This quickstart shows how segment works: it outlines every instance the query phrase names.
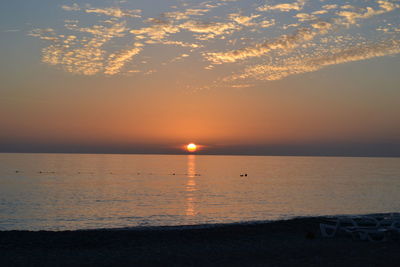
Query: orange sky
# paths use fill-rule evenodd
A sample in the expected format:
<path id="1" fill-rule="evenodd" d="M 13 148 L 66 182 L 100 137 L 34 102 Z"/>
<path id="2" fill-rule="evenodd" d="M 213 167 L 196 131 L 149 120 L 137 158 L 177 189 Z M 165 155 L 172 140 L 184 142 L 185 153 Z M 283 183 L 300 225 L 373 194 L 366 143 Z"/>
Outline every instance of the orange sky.
<path id="1" fill-rule="evenodd" d="M 24 145 L 33 145 L 31 151 L 41 151 L 40 147 L 75 147 L 107 147 L 106 151 L 113 152 L 113 147 L 139 148 L 153 152 L 177 152 L 181 145 L 191 142 L 204 145 L 204 151 L 217 153 L 223 147 L 253 147 L 319 144 L 400 144 L 400 90 L 399 60 L 400 44 L 398 27 L 400 4 L 390 1 L 350 1 L 353 6 L 342 6 L 338 0 L 329 4 L 316 1 L 290 1 L 285 5 L 278 1 L 258 6 L 239 1 L 218 1 L 213 4 L 198 1 L 170 4 L 164 2 L 156 7 L 145 1 L 128 2 L 110 6 L 105 2 L 94 8 L 81 0 L 74 4 L 54 4 L 45 7 L 55 16 L 45 18 L 40 15 L 44 6 L 31 5 L 31 15 L 24 13 L 15 17 L 5 14 L 2 18 L 0 53 L 3 59 L 0 65 L 0 151 L 21 151 Z M 17 9 L 18 5 L 10 3 L 10 10 Z"/>

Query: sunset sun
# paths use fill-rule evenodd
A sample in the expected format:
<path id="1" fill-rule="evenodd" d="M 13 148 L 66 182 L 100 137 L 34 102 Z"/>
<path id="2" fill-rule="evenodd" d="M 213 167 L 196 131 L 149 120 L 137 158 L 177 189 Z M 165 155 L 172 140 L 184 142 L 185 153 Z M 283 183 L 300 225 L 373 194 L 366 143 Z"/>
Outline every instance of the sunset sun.
<path id="1" fill-rule="evenodd" d="M 195 152 L 197 149 L 197 145 L 193 143 L 191 143 L 186 146 L 188 152 Z"/>

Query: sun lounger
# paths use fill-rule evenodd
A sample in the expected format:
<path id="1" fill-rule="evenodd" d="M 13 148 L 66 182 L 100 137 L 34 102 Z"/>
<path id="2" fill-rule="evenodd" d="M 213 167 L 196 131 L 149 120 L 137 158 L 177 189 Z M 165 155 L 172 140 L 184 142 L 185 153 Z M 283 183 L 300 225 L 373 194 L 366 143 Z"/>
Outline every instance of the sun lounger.
<path id="1" fill-rule="evenodd" d="M 400 235 L 400 216 L 392 214 L 389 216 L 383 216 L 378 217 L 370 216 L 349 216 L 339 217 L 333 220 L 328 220 L 324 223 L 321 223 L 320 226 L 321 233 L 323 237 L 333 237 L 341 232 L 352 235 L 353 239 L 358 238 L 362 240 L 377 241 L 383 241 L 387 240 L 389 235 L 390 235 L 394 232 Z"/>
<path id="2" fill-rule="evenodd" d="M 388 238 L 390 230 L 389 230 L 385 228 L 364 227 L 360 227 L 360 228 L 354 230 L 354 231 L 352 235 L 353 239 L 355 239 L 356 235 L 360 240 L 376 242 L 381 241 L 386 241 Z"/>
<path id="3" fill-rule="evenodd" d="M 400 234 L 400 218 L 386 218 L 379 222 L 379 227 L 382 228 L 383 228 L 395 233 Z"/>
<path id="4" fill-rule="evenodd" d="M 334 237 L 338 232 L 352 233 L 356 232 L 357 229 L 364 228 L 364 229 L 369 228 L 371 229 L 379 227 L 379 221 L 373 217 L 365 216 L 343 216 L 332 220 L 328 220 L 324 223 L 321 223 L 320 226 L 321 233 L 323 237 Z"/>

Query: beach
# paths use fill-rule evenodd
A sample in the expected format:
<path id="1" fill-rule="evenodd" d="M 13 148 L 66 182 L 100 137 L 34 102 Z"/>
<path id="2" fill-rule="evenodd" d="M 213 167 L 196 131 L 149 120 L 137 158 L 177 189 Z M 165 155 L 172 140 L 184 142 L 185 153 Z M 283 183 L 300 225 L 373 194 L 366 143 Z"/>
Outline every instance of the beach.
<path id="1" fill-rule="evenodd" d="M 400 258 L 400 241 L 396 237 L 384 242 L 373 242 L 354 240 L 348 236 L 340 236 L 333 238 L 322 238 L 319 231 L 319 223 L 323 221 L 324 217 L 308 217 L 281 221 L 252 223 L 228 224 L 210 226 L 168 227 L 157 227 L 122 229 L 109 229 L 70 231 L 0 231 L 0 266 L 297 266 L 399 266 Z"/>

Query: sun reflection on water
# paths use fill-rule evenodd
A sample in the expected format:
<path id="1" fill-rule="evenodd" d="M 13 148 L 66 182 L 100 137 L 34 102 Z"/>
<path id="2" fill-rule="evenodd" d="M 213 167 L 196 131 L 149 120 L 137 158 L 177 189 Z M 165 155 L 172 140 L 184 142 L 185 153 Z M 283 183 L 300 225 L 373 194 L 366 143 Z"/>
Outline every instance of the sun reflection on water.
<path id="1" fill-rule="evenodd" d="M 188 155 L 187 168 L 187 177 L 188 179 L 185 187 L 186 195 L 186 210 L 185 212 L 186 216 L 194 216 L 196 215 L 195 204 L 196 200 L 194 192 L 197 191 L 197 186 L 195 178 L 196 178 L 196 168 L 195 155 Z"/>

